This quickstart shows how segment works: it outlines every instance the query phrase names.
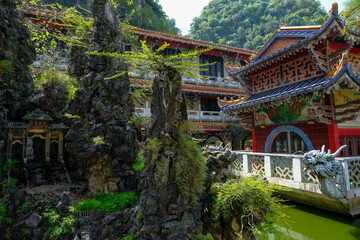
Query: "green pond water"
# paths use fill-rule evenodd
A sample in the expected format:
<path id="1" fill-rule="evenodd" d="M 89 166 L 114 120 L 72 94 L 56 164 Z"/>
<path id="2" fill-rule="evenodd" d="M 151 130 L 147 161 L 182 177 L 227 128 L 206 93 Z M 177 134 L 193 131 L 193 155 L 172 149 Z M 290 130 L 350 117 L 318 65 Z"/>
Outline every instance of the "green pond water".
<path id="1" fill-rule="evenodd" d="M 295 207 L 283 209 L 279 210 L 288 216 L 277 223 L 275 232 L 266 234 L 259 239 L 266 240 L 294 240 L 292 239 L 301 240 L 360 240 L 360 219 L 355 220 L 350 216 L 346 216 L 325 211 L 315 208 L 295 203 L 289 204 Z"/>

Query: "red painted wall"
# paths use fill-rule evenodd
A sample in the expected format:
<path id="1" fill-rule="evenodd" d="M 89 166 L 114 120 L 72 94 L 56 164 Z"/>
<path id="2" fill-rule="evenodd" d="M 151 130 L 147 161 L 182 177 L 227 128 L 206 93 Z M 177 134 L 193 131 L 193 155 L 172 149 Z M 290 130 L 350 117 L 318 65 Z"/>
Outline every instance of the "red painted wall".
<path id="1" fill-rule="evenodd" d="M 265 152 L 265 144 L 268 136 L 271 132 L 273 130 L 278 126 L 287 125 L 296 127 L 303 131 L 308 137 L 313 145 L 314 149 L 321 149 L 322 145 L 325 145 L 325 150 L 329 149 L 329 148 L 328 125 L 319 123 L 309 124 L 306 122 L 300 122 L 302 123 L 285 124 L 273 125 L 269 126 L 265 126 L 265 128 L 255 127 L 255 138 L 256 138 L 255 142 L 256 152 Z M 334 148 L 330 150 L 334 153 Z"/>

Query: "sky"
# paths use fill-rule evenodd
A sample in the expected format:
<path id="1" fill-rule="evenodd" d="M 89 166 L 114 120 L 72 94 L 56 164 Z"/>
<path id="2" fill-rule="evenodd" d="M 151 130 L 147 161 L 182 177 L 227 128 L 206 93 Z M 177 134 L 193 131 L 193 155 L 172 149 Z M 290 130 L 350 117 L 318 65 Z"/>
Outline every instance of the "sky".
<path id="1" fill-rule="evenodd" d="M 176 26 L 182 30 L 182 34 L 185 35 L 189 32 L 190 26 L 192 19 L 200 15 L 202 10 L 211 0 L 159 0 L 159 2 L 165 12 L 170 18 L 174 18 L 176 21 Z M 330 10 L 332 2 L 338 2 L 340 13 L 343 9 L 345 0 L 319 0 L 324 7 L 326 11 Z"/>

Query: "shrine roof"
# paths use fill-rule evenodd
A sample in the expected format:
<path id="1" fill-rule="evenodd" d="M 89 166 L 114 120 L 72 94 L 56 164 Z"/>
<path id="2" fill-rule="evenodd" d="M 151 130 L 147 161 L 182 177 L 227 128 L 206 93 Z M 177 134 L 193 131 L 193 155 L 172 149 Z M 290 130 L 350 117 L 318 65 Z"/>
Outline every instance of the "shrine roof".
<path id="1" fill-rule="evenodd" d="M 51 121 L 53 120 L 47 113 L 40 111 L 42 110 L 36 109 L 35 111 L 28 113 L 22 118 L 25 120 L 34 120 L 47 121 Z"/>
<path id="2" fill-rule="evenodd" d="M 304 26 L 303 28 L 299 27 L 283 27 L 276 31 L 270 39 L 265 44 L 259 51 L 255 58 L 248 64 L 240 68 L 234 69 L 230 69 L 226 68 L 226 70 L 230 76 L 235 75 L 239 73 L 254 67 L 271 59 L 295 49 L 299 47 L 304 46 L 321 35 L 326 32 L 330 25 L 335 21 L 342 27 L 344 26 L 343 22 L 339 16 L 336 10 L 332 10 L 331 14 L 325 23 L 321 26 Z M 276 39 L 280 37 L 293 37 L 304 37 L 300 40 L 274 52 L 262 58 L 261 57 Z"/>
<path id="3" fill-rule="evenodd" d="M 28 129 L 29 125 L 28 123 L 20 122 L 9 122 L 6 124 L 6 128 L 9 129 Z"/>
<path id="4" fill-rule="evenodd" d="M 51 130 L 63 130 L 68 129 L 70 128 L 62 123 L 58 123 L 60 124 L 48 124 L 48 129 Z"/>
<path id="5" fill-rule="evenodd" d="M 360 80 L 352 71 L 348 63 L 346 61 L 337 71 L 335 75 L 329 78 L 325 75 L 309 79 L 299 82 L 287 85 L 266 91 L 252 95 L 247 99 L 239 103 L 231 105 L 222 105 L 218 103 L 220 109 L 225 111 L 229 110 L 233 110 L 240 109 L 245 107 L 249 107 L 260 104 L 283 99 L 295 96 L 309 93 L 325 89 L 338 81 L 344 74 L 348 74 L 349 77 L 356 83 L 360 86 Z"/>

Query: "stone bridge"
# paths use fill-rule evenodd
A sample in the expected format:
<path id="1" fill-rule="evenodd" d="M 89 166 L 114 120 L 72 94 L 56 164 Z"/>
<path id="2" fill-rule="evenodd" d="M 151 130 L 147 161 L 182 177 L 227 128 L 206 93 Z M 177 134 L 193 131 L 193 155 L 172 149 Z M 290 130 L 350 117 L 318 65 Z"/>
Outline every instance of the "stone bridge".
<path id="1" fill-rule="evenodd" d="M 288 187 L 292 190 L 279 192 L 283 197 L 290 200 L 332 211 L 345 214 L 356 215 L 360 214 L 360 156 L 354 157 L 336 158 L 343 166 L 346 194 L 346 198 L 342 199 L 331 199 L 323 195 L 319 189 L 318 180 L 315 175 L 305 168 L 305 164 L 302 159 L 302 155 L 277 154 L 265 153 L 257 153 L 236 151 L 238 158 L 230 167 L 237 175 L 242 175 L 260 174 L 265 176 L 269 182 L 283 186 Z"/>

